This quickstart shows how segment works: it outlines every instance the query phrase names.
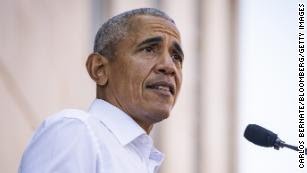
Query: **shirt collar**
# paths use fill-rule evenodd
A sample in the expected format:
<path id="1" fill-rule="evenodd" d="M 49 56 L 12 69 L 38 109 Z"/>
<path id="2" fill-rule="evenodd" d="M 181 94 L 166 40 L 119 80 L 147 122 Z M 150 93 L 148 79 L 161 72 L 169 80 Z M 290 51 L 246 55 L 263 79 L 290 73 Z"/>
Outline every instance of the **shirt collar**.
<path id="1" fill-rule="evenodd" d="M 117 138 L 121 144 L 125 146 L 126 145 L 134 140 L 138 137 L 144 134 L 146 134 L 144 130 L 127 114 L 117 107 L 103 100 L 99 99 L 95 99 L 91 105 L 89 109 L 89 113 L 92 115 L 107 127 Z"/>
<path id="2" fill-rule="evenodd" d="M 162 153 L 154 147 L 152 139 L 149 135 L 145 134 L 142 134 L 142 135 L 136 138 L 133 142 L 133 143 L 140 151 L 144 156 L 144 157 L 149 159 L 154 160 L 159 164 L 163 161 L 164 157 L 163 153 Z"/>

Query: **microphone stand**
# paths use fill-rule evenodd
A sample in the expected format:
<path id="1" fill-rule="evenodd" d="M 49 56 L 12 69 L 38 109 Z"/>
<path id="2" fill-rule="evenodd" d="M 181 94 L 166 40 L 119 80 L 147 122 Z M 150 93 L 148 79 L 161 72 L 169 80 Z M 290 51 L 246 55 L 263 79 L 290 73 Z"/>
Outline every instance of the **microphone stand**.
<path id="1" fill-rule="evenodd" d="M 300 151 L 297 146 L 295 146 L 287 144 L 283 141 L 278 138 L 277 138 L 273 147 L 275 148 L 273 149 L 279 150 L 279 149 L 284 147 L 287 148 L 297 151 Z M 305 155 L 307 155 L 307 148 L 305 148 Z"/>

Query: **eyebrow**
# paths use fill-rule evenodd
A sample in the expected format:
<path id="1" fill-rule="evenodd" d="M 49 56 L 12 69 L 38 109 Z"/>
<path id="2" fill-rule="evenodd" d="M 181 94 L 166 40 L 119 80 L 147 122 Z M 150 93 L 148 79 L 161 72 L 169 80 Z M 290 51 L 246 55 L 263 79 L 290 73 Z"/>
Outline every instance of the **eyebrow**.
<path id="1" fill-rule="evenodd" d="M 147 44 L 155 44 L 159 43 L 163 41 L 163 38 L 159 36 L 155 37 L 149 38 L 143 41 L 139 44 L 138 45 L 137 47 L 140 47 Z"/>
<path id="2" fill-rule="evenodd" d="M 183 51 L 181 47 L 177 42 L 173 42 L 173 45 L 176 50 L 180 53 L 183 58 L 184 56 L 184 55 Z"/>
<path id="3" fill-rule="evenodd" d="M 140 47 L 147 44 L 157 44 L 163 41 L 163 38 L 160 36 L 155 37 L 149 38 L 143 41 L 140 44 L 139 43 L 137 47 Z M 176 50 L 177 51 L 180 53 L 183 58 L 184 56 L 184 55 L 183 51 L 181 47 L 178 43 L 174 41 L 173 44 L 173 46 Z"/>

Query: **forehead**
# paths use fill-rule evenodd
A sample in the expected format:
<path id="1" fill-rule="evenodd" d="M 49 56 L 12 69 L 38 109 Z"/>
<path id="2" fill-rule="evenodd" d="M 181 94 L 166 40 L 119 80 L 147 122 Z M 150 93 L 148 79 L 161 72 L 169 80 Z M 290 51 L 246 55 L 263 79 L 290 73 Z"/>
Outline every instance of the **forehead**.
<path id="1" fill-rule="evenodd" d="M 180 43 L 181 39 L 180 34 L 176 26 L 171 22 L 167 20 L 160 17 L 145 15 L 140 15 L 138 16 L 133 17 L 129 20 L 128 29 L 128 36 L 132 36 L 136 38 L 142 39 L 145 37 L 157 34 L 167 35 L 172 37 L 175 39 Z"/>

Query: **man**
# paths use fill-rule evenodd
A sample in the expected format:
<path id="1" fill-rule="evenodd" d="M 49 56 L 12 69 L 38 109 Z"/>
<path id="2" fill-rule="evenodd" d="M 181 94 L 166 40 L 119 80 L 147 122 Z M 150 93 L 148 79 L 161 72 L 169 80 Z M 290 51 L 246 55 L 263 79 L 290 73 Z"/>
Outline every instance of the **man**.
<path id="1" fill-rule="evenodd" d="M 86 65 L 89 74 L 96 83 L 97 87 L 97 97 L 87 112 L 79 110 L 67 109 L 47 119 L 39 128 L 34 135 L 23 156 L 19 170 L 22 173 L 102 173 L 134 173 L 157 172 L 164 156 L 155 148 L 149 134 L 154 124 L 168 117 L 180 90 L 182 79 L 182 69 L 183 55 L 179 33 L 173 21 L 164 13 L 156 9 L 148 8 L 143 8 L 126 12 L 112 18 L 102 25 L 96 36 L 94 48 L 94 53 L 89 55 Z"/>

